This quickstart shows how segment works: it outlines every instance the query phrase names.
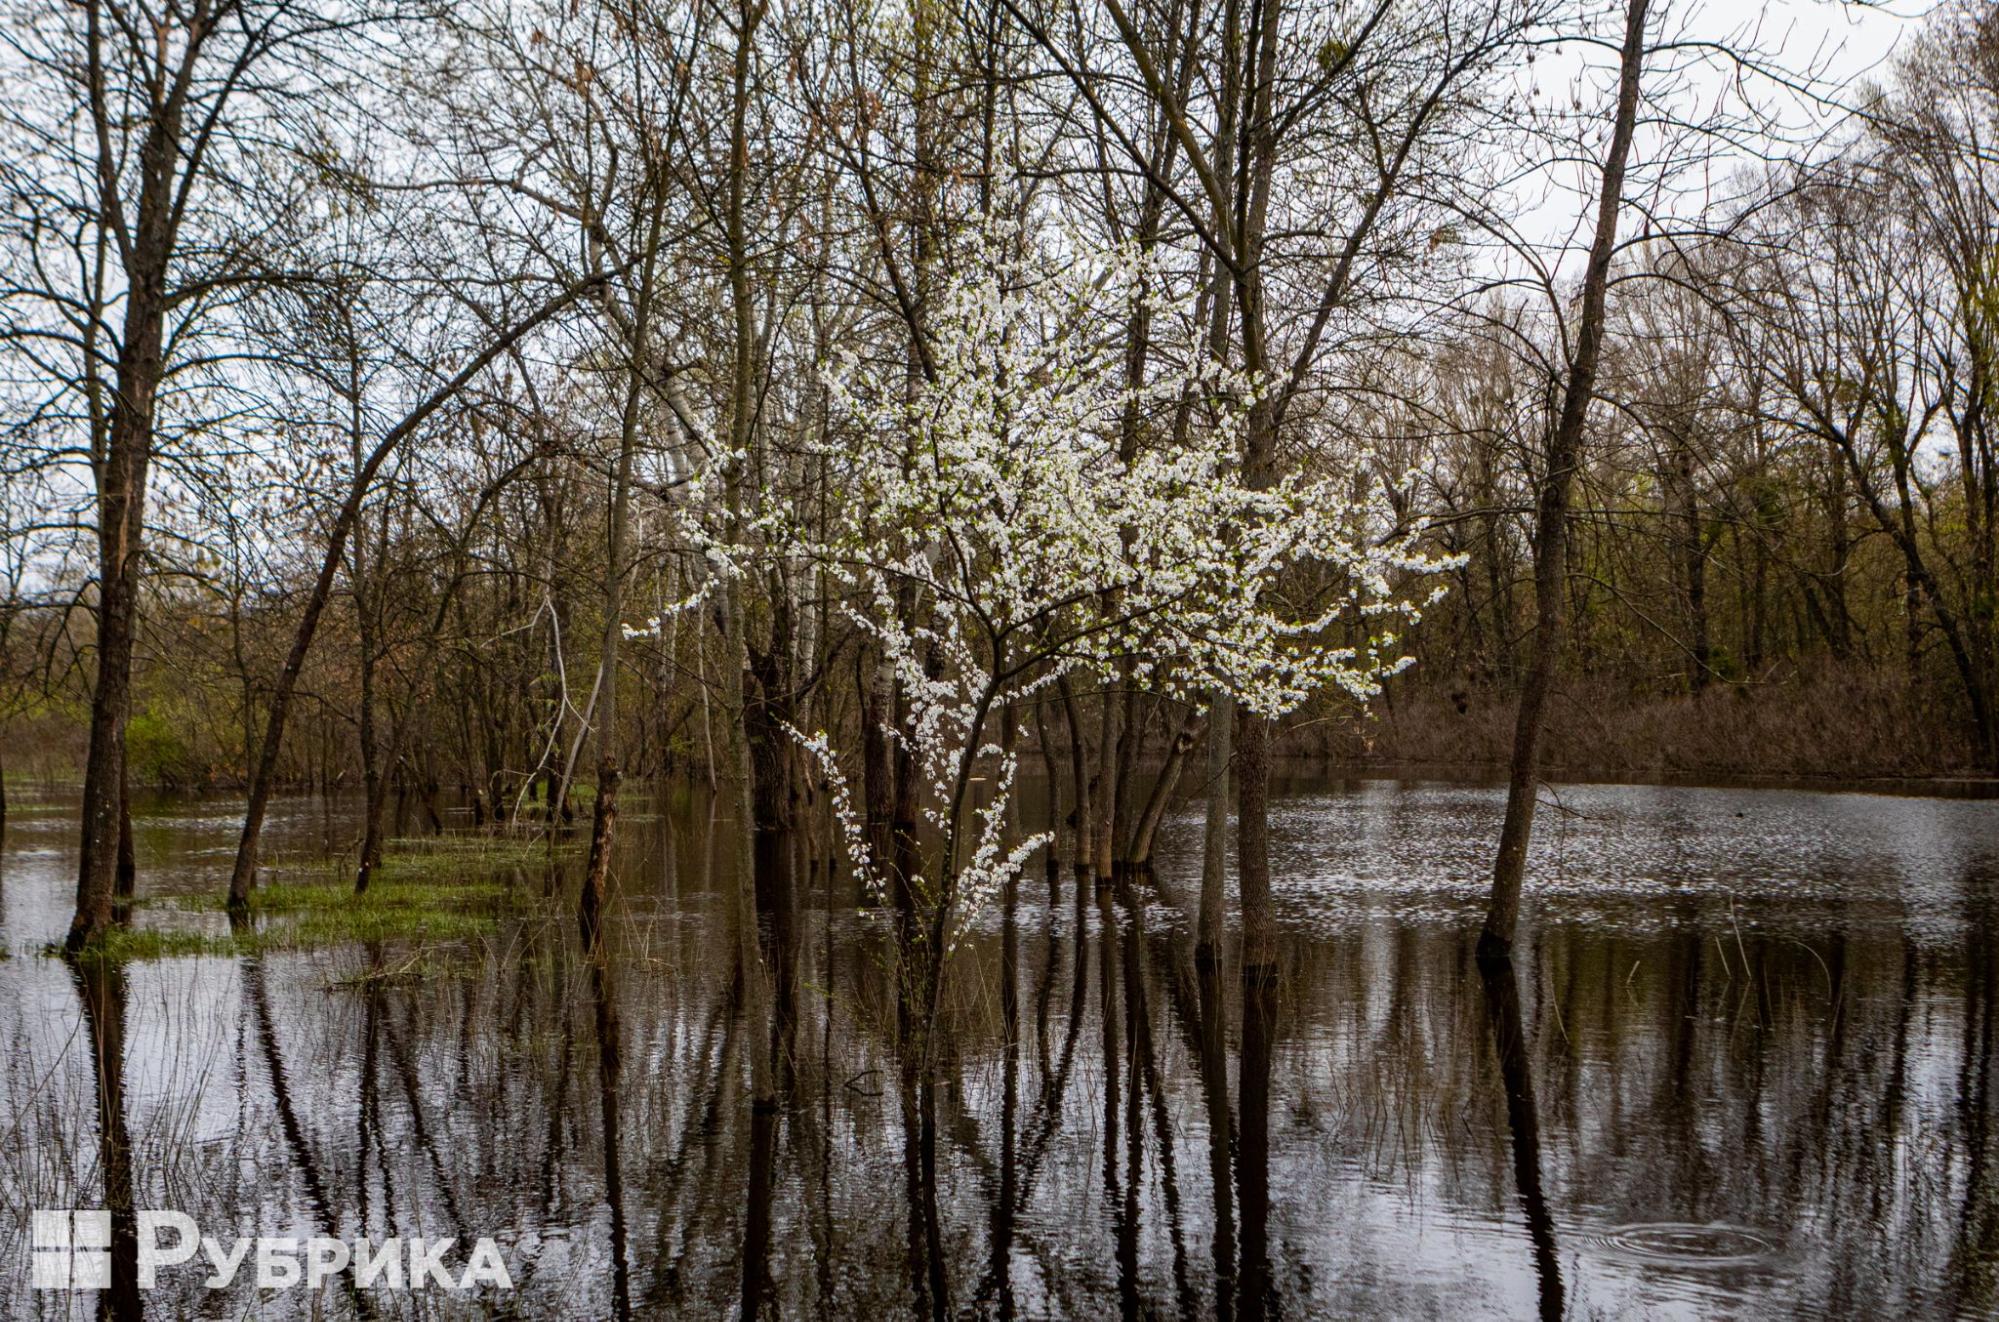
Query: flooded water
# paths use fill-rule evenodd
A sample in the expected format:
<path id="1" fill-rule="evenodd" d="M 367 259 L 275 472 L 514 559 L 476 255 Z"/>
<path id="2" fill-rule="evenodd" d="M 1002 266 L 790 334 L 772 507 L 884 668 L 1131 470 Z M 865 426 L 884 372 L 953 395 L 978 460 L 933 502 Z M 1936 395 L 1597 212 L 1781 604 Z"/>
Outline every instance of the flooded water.
<path id="1" fill-rule="evenodd" d="M 1040 873 L 984 916 L 954 965 L 936 1067 L 902 1088 L 885 929 L 827 869 L 800 867 L 790 978 L 780 978 L 779 1105 L 750 1105 L 750 1024 L 737 996 L 729 827 L 698 794 L 628 795 L 608 960 L 585 959 L 567 921 L 509 921 L 494 940 L 421 978 L 353 981 L 398 953 L 361 949 L 144 962 L 85 975 L 39 951 L 68 921 L 76 823 L 67 803 L 16 804 L 0 859 L 0 1314 L 91 1315 L 97 1296 L 30 1289 L 30 1208 L 178 1208 L 210 1235 L 446 1236 L 497 1240 L 514 1289 L 259 1292 L 247 1267 L 226 1290 L 206 1291 L 198 1264 L 168 1270 L 140 1302 L 153 1316 L 714 1316 L 753 1304 L 775 1316 L 1992 1316 L 1999 1307 L 1999 1180 L 1991 1176 L 1999 967 L 1999 803 L 1761 790 L 1570 786 L 1543 816 L 1513 977 L 1483 980 L 1471 955 L 1502 791 L 1441 783 L 1296 781 L 1275 802 L 1273 868 L 1285 938 L 1280 985 L 1266 995 L 1198 971 L 1190 928 L 1201 824 L 1187 813 L 1163 830 L 1154 879 L 1087 892 Z M 155 805 L 138 824 L 141 895 L 219 892 L 233 851 L 233 803 Z M 351 846 L 351 808 L 300 799 L 279 806 L 271 848 L 296 854 Z"/>

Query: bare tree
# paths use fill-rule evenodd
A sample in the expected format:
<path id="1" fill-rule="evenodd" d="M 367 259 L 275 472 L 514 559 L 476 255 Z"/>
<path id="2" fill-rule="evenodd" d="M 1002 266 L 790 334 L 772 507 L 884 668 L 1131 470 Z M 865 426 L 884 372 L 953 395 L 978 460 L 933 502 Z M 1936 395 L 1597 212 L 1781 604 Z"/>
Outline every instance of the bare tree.
<path id="1" fill-rule="evenodd" d="M 1535 632 L 1520 695 L 1504 820 L 1495 864 L 1491 903 L 1479 945 L 1482 958 L 1510 956 L 1539 786 L 1539 745 L 1562 640 L 1567 572 L 1569 505 L 1603 344 L 1607 292 L 1624 197 L 1625 177 L 1638 115 L 1646 48 L 1646 0 L 1628 0 L 1619 51 L 1617 92 L 1610 139 L 1602 156 L 1593 234 L 1576 318 L 1572 352 L 1565 366 L 1561 411 L 1549 444 L 1537 497 L 1534 530 Z"/>

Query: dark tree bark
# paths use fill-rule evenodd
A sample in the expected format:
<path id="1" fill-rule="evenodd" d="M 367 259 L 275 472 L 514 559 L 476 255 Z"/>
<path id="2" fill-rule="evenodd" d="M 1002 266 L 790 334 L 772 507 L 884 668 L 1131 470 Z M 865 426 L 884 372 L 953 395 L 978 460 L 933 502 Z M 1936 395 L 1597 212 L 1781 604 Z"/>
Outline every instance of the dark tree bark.
<path id="1" fill-rule="evenodd" d="M 136 892 L 136 856 L 130 805 L 129 763 L 122 763 L 119 791 L 119 826 L 115 883 L 115 894 L 120 899 L 130 899 Z"/>
<path id="2" fill-rule="evenodd" d="M 1518 916 L 1520 893 L 1538 793 L 1540 739 L 1563 636 L 1567 581 L 1567 526 L 1572 489 L 1601 351 L 1609 272 L 1615 249 L 1624 178 L 1637 115 L 1644 58 L 1647 0 L 1629 0 L 1621 49 L 1618 94 L 1611 140 L 1602 167 L 1595 229 L 1585 273 L 1574 354 L 1569 364 L 1561 413 L 1551 438 L 1537 502 L 1534 551 L 1536 627 L 1518 709 L 1506 807 L 1496 861 L 1489 909 L 1478 949 L 1488 959 L 1510 953 Z"/>
<path id="3" fill-rule="evenodd" d="M 1236 721 L 1233 699 L 1218 694 L 1211 703 L 1206 754 L 1207 793 L 1202 875 L 1197 926 L 1196 959 L 1205 967 L 1221 967 L 1225 910 L 1224 886 L 1233 737 Z"/>
<path id="4" fill-rule="evenodd" d="M 604 619 L 595 709 L 598 762 L 590 848 L 579 898 L 579 917 L 586 933 L 595 933 L 607 900 L 621 776 L 618 718 L 619 656 L 624 627 L 623 608 L 629 521 L 642 396 L 651 361 L 651 326 L 665 197 L 656 191 L 651 200 L 647 229 L 640 251 L 640 279 L 630 319 L 629 359 L 610 509 L 603 591 Z M 606 305 L 611 306 L 611 294 L 605 289 Z"/>
<path id="5" fill-rule="evenodd" d="M 1273 0 L 1258 7 L 1261 37 L 1243 93 L 1245 150 L 1242 165 L 1247 184 L 1237 228 L 1236 297 L 1245 369 L 1259 379 L 1270 369 L 1266 298 L 1262 272 L 1266 219 L 1278 155 L 1273 105 L 1279 50 L 1280 4 Z M 1239 900 L 1242 917 L 1241 973 L 1246 982 L 1260 982 L 1275 976 L 1277 931 L 1270 888 L 1268 801 L 1273 721 L 1246 709 L 1240 711 L 1235 767 L 1238 808 L 1237 846 Z M 1247 422 L 1243 477 L 1248 486 L 1259 491 L 1273 486 L 1278 478 L 1277 434 L 1281 408 L 1280 397 L 1261 392 L 1250 406 Z"/>
<path id="6" fill-rule="evenodd" d="M 728 414 L 732 455 L 725 481 L 731 536 L 740 534 L 748 499 L 745 468 L 757 439 L 756 414 L 759 339 L 746 212 L 750 167 L 748 118 L 754 37 L 767 12 L 763 0 L 740 0 L 736 7 L 730 114 L 730 148 L 725 207 L 727 255 L 733 335 Z M 731 724 L 731 780 L 737 808 L 736 934 L 747 1021 L 750 1025 L 751 1084 L 753 1103 L 775 1103 L 776 1081 L 767 1031 L 772 989 L 760 946 L 755 900 L 757 861 L 754 834 L 756 773 L 753 766 L 748 672 L 751 660 L 745 581 L 735 578 L 722 591 L 725 693 Z"/>
<path id="7" fill-rule="evenodd" d="M 160 393 L 169 376 L 167 318 L 195 307 L 190 288 L 176 286 L 182 227 L 203 185 L 230 186 L 215 162 L 221 142 L 244 129 L 235 105 L 270 63 L 285 62 L 324 19 L 286 6 L 199 6 L 189 11 L 94 3 L 81 6 L 79 49 L 27 57 L 52 66 L 75 97 L 74 177 L 84 183 L 72 205 L 96 232 L 101 261 L 81 292 L 61 294 L 65 318 L 83 313 L 81 393 L 85 396 L 96 503 L 97 568 L 96 660 L 81 811 L 82 826 L 76 909 L 65 945 L 73 951 L 100 938 L 112 923 L 123 812 L 126 748 L 148 490 Z M 123 318 L 114 356 L 106 343 L 108 308 L 122 298 Z M 113 362 L 108 383 L 101 373 L 105 360 Z"/>
<path id="8" fill-rule="evenodd" d="M 352 561 L 353 594 L 356 610 L 359 679 L 358 738 L 364 791 L 362 836 L 354 886 L 355 895 L 365 894 L 382 852 L 382 820 L 386 797 L 386 780 L 378 738 L 376 704 L 377 622 L 376 600 L 371 600 L 365 538 L 356 538 Z M 356 468 L 361 461 L 358 427 L 354 433 Z"/>
<path id="9" fill-rule="evenodd" d="M 749 746 L 751 829 L 754 833 L 756 912 L 770 919 L 780 944 L 788 940 L 795 886 L 792 856 L 796 825 L 798 790 L 796 743 L 790 731 L 794 722 L 791 662 L 792 632 L 788 594 L 782 586 L 772 585 L 772 629 L 768 646 L 750 646 L 745 732 Z"/>
<path id="10" fill-rule="evenodd" d="M 609 1210 L 613 1276 L 613 1315 L 620 1320 L 632 1317 L 630 1286 L 629 1231 L 622 1166 L 621 1117 L 622 1034 L 609 960 L 593 947 L 589 967 L 598 1073 L 598 1105 L 605 1164 L 604 1187 Z"/>

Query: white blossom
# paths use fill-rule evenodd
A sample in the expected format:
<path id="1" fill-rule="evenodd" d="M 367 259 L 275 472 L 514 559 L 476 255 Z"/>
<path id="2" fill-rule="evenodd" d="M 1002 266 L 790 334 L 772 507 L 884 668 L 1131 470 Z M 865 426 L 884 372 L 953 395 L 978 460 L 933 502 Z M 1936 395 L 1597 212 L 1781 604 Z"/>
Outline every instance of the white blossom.
<path id="1" fill-rule="evenodd" d="M 931 914 L 947 911 L 946 950 L 981 906 L 1013 879 L 1047 836 L 1007 841 L 1015 762 L 987 740 L 993 714 L 1068 671 L 1117 676 L 1196 703 L 1223 691 L 1252 713 L 1277 718 L 1328 689 L 1363 703 L 1410 660 L 1398 651 L 1399 634 L 1441 590 L 1424 584 L 1446 562 L 1424 554 L 1396 511 L 1367 454 L 1349 453 L 1334 472 L 1292 472 L 1261 490 L 1246 482 L 1241 458 L 1249 409 L 1261 384 L 1221 370 L 1193 345 L 1139 386 L 1129 385 L 1115 334 L 1142 300 L 1160 327 L 1193 322 L 1135 250 L 1039 252 L 1019 231 L 993 224 L 936 299 L 930 318 L 930 378 L 911 391 L 904 375 L 837 352 L 824 371 L 836 425 L 818 453 L 850 496 L 830 530 L 809 536 L 780 505 L 758 507 L 741 535 L 778 554 L 812 560 L 849 588 L 848 617 L 875 642 L 903 691 L 903 721 L 886 733 L 908 751 L 922 779 L 921 811 L 948 843 L 940 883 L 910 882 Z M 828 735 L 796 736 L 826 774 L 849 861 L 877 895 L 883 886 Z M 720 577 L 741 574 L 751 553 L 691 516 L 687 534 Z M 1120 457 L 1127 419 L 1166 416 L 1190 409 L 1186 427 L 1152 428 Z M 991 764 L 991 794 L 977 807 L 968 791 L 981 764 Z M 1291 601 L 1301 583 L 1332 589 L 1316 601 Z"/>

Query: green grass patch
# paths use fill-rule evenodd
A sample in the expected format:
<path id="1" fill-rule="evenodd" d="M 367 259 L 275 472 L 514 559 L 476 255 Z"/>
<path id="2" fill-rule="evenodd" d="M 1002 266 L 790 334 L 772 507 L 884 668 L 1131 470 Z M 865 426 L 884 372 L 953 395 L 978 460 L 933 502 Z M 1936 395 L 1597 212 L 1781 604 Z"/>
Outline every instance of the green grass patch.
<path id="1" fill-rule="evenodd" d="M 471 877 L 455 881 L 434 878 L 398 876 L 385 867 L 375 874 L 366 893 L 354 895 L 350 877 L 331 882 L 314 879 L 269 882 L 252 893 L 251 915 L 339 913 L 356 909 L 378 914 L 402 913 L 416 917 L 459 911 L 473 906 L 487 907 L 518 895 L 522 888 L 501 877 Z"/>
<path id="2" fill-rule="evenodd" d="M 79 951 L 78 958 L 118 963 L 204 956 L 232 956 L 246 949 L 238 940 L 226 934 L 219 935 L 184 929 L 136 928 L 121 925 L 113 928 L 99 941 Z M 60 944 L 54 944 L 45 953 L 59 957 L 64 953 Z"/>
<path id="3" fill-rule="evenodd" d="M 546 841 L 467 836 L 394 841 L 363 895 L 353 893 L 353 863 L 342 859 L 290 860 L 273 865 L 271 877 L 252 893 L 247 923 L 224 935 L 174 927 L 118 928 L 100 948 L 107 959 L 153 959 L 189 955 L 236 955 L 377 943 L 425 947 L 424 968 L 438 967 L 440 950 L 455 948 L 468 954 L 499 933 L 502 922 L 526 917 L 547 906 L 538 881 L 550 858 Z M 146 909 L 214 913 L 225 907 L 222 895 L 162 897 L 140 902 Z"/>
<path id="4" fill-rule="evenodd" d="M 253 894 L 251 908 L 256 938 L 268 947 L 310 948 L 349 942 L 406 941 L 443 942 L 470 941 L 496 933 L 501 917 L 530 910 L 540 896 L 501 878 L 473 877 L 450 881 L 421 876 L 399 876 L 387 865 L 374 877 L 366 894 L 355 896 L 349 880 L 331 884 L 311 881 L 273 882 Z"/>

